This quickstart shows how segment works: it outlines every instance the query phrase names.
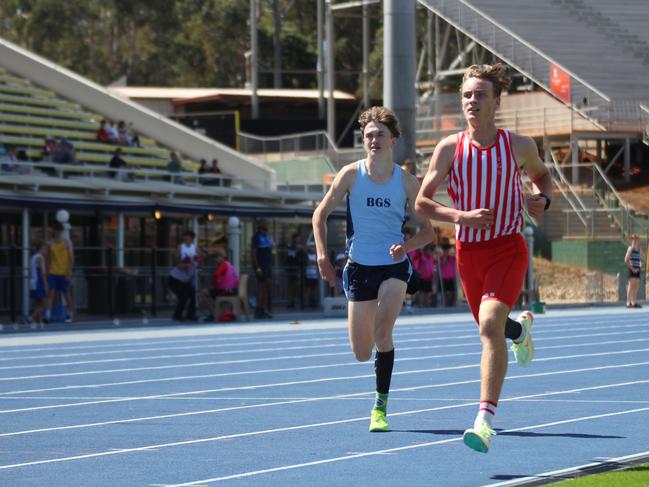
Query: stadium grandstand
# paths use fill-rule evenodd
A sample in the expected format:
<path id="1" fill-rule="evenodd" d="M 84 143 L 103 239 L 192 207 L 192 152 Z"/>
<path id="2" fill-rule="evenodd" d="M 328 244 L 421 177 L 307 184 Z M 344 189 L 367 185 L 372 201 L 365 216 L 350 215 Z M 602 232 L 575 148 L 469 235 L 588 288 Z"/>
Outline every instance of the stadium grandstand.
<path id="1" fill-rule="evenodd" d="M 15 243 L 21 225 L 31 225 L 42 238 L 56 208 L 70 209 L 81 246 L 116 248 L 115 265 L 139 266 L 148 261 L 124 255 L 126 248 L 171 247 L 186 226 L 225 236 L 230 216 L 241 218 L 242 242 L 248 242 L 258 218 L 272 219 L 275 238 L 284 243 L 300 224 L 307 228 L 311 212 L 339 167 L 363 155 L 358 148 L 341 148 L 328 131 L 276 134 L 272 130 L 245 132 L 238 114 L 250 111 L 249 89 L 103 87 L 9 42 L 0 39 L 0 143 L 23 151 L 28 160 L 0 177 L 0 202 L 4 217 L 0 223 L 0 247 Z M 512 90 L 503 97 L 497 124 L 535 138 L 554 177 L 556 193 L 549 217 L 538 223 L 537 243 L 544 253 L 559 261 L 574 262 L 573 255 L 585 249 L 586 266 L 612 271 L 597 255 L 618 254 L 629 234 L 638 233 L 649 239 L 649 201 L 632 190 L 649 179 L 646 167 L 649 117 L 646 81 L 649 77 L 649 36 L 643 27 L 649 20 L 649 11 L 637 8 L 637 2 L 523 0 L 514 7 L 502 0 L 418 0 L 419 8 L 428 13 L 427 38 L 417 71 L 419 94 L 416 125 L 417 144 L 423 165 L 439 139 L 465 127 L 458 100 L 459 75 L 472 63 L 501 61 L 511 66 L 514 79 Z M 140 138 L 139 146 L 121 146 L 129 180 L 109 177 L 117 171 L 108 167 L 116 146 L 97 141 L 96 132 L 102 119 L 124 120 Z M 260 90 L 260 100 L 281 114 L 287 103 L 317 106 L 316 90 Z M 74 165 L 39 161 L 47 138 L 66 139 L 76 150 Z M 228 146 L 195 119 L 207 114 L 230 117 L 229 124 L 235 128 Z M 218 184 L 202 184 L 212 176 L 199 176 L 196 170 L 200 160 L 217 160 L 222 173 L 213 178 Z M 335 90 L 336 102 L 350 109 L 346 130 L 351 127 L 359 108 L 356 97 Z M 181 155 L 182 172 L 170 178 L 167 167 L 171 151 Z M 343 227 L 331 233 L 338 244 L 344 245 Z M 106 262 L 106 256 L 89 259 L 88 266 Z M 242 266 L 248 265 L 248 255 L 243 244 Z M 240 109 L 223 113 L 235 100 Z M 303 112 L 292 122 L 303 123 Z M 283 293 L 278 277 L 276 292 Z"/>
<path id="2" fill-rule="evenodd" d="M 418 108 L 417 145 L 427 154 L 443 136 L 463 129 L 464 123 L 457 97 L 458 76 L 468 64 L 500 60 L 509 65 L 514 73 L 513 89 L 503 98 L 497 120 L 498 125 L 535 138 L 551 169 L 556 186 L 557 203 L 539 225 L 545 250 L 556 260 L 574 262 L 571 247 L 587 248 L 585 241 L 600 240 L 617 249 L 631 233 L 641 233 L 646 240 L 649 232 L 646 216 L 649 201 L 626 194 L 623 189 L 649 183 L 647 176 L 649 105 L 646 83 L 649 74 L 649 35 L 644 27 L 649 21 L 649 10 L 630 0 L 612 3 L 605 0 L 581 1 L 548 0 L 542 2 L 523 0 L 513 8 L 511 2 L 487 0 L 419 0 L 420 4 L 428 9 L 434 36 L 438 40 L 435 70 L 419 85 L 427 88 Z M 457 39 L 459 55 L 450 56 L 449 40 L 452 36 Z"/>

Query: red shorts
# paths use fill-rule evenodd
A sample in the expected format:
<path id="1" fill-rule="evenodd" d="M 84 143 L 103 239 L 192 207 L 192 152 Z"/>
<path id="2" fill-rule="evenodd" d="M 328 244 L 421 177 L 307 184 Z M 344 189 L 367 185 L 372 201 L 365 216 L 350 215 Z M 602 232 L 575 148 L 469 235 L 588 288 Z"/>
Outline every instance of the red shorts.
<path id="1" fill-rule="evenodd" d="M 520 295 L 528 266 L 528 249 L 524 239 L 519 233 L 487 241 L 466 243 L 457 242 L 457 261 L 460 278 L 468 304 L 477 322 L 480 304 L 486 300 L 498 300 L 511 308 Z"/>

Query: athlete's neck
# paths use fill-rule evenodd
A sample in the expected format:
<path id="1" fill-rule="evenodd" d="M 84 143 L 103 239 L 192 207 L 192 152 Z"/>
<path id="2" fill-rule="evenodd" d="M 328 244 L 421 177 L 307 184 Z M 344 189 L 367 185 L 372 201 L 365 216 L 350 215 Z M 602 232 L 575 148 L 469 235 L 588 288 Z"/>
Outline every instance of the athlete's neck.
<path id="1" fill-rule="evenodd" d="M 470 138 L 477 146 L 482 147 L 488 147 L 495 143 L 497 139 L 498 133 L 498 129 L 493 123 L 488 126 L 475 126 L 469 125 L 468 130 L 468 134 Z"/>
<path id="2" fill-rule="evenodd" d="M 391 157 L 379 158 L 375 158 L 368 156 L 365 163 L 365 167 L 369 176 L 378 182 L 384 181 L 390 178 L 393 171 L 393 162 Z"/>

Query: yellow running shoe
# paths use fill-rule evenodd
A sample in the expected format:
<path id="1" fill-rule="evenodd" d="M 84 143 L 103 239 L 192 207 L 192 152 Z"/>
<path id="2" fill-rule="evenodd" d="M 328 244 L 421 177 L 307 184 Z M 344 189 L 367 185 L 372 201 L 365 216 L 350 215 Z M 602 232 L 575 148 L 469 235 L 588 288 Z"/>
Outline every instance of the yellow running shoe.
<path id="1" fill-rule="evenodd" d="M 511 348 L 519 366 L 525 367 L 529 366 L 533 359 L 535 348 L 531 333 L 534 318 L 531 312 L 527 311 L 523 311 L 517 319 L 516 321 L 520 323 L 526 332 L 526 337 L 521 343 L 515 344 L 517 343 L 512 344 Z"/>
<path id="2" fill-rule="evenodd" d="M 496 433 L 485 420 L 480 420 L 474 427 L 466 430 L 463 435 L 463 440 L 465 445 L 478 452 L 487 453 L 489 449 L 491 441 L 491 437 L 496 435 Z"/>
<path id="3" fill-rule="evenodd" d="M 371 432 L 385 432 L 389 431 L 389 426 L 387 422 L 386 413 L 382 411 L 374 408 L 371 412 L 371 418 L 369 430 Z"/>

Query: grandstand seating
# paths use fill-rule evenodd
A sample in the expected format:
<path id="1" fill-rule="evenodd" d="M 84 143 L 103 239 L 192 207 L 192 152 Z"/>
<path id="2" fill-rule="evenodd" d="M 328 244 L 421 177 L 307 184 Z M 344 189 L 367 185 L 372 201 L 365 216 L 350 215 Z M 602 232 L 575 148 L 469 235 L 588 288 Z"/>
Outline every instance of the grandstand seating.
<path id="1" fill-rule="evenodd" d="M 646 3 L 633 0 L 610 1 L 606 0 L 556 0 L 541 2 L 534 0 L 518 0 L 513 7 L 509 0 L 464 0 L 460 1 L 420 0 L 420 2 L 443 16 L 470 36 L 492 49 L 505 60 L 521 68 L 524 73 L 548 87 L 549 64 L 538 58 L 526 65 L 526 59 L 532 59 L 538 52 L 571 72 L 588 85 L 598 90 L 611 100 L 617 117 L 637 117 L 639 103 L 649 100 L 645 83 L 649 76 L 649 31 L 645 28 L 649 21 L 649 9 Z M 502 37 L 498 46 L 494 45 L 495 32 L 503 32 L 501 28 L 513 34 L 520 42 L 511 36 L 508 43 Z M 581 103 L 581 95 L 574 96 L 580 91 L 573 85 L 573 103 Z M 585 97 L 590 92 L 581 90 Z"/>
<path id="2" fill-rule="evenodd" d="M 96 141 L 96 133 L 102 116 L 86 111 L 78 104 L 59 98 L 54 92 L 36 87 L 28 80 L 15 76 L 0 67 L 0 143 L 9 144 L 25 150 L 30 158 L 37 160 L 41 157 L 41 152 L 46 136 L 57 138 L 66 136 L 75 146 L 77 160 L 85 164 L 106 165 L 111 158 L 117 145 Z M 121 146 L 124 160 L 129 164 L 137 167 L 166 168 L 169 151 L 159 146 L 150 138 L 140 137 L 141 147 L 129 147 Z M 185 170 L 193 170 L 198 166 L 192 161 L 184 161 Z"/>

